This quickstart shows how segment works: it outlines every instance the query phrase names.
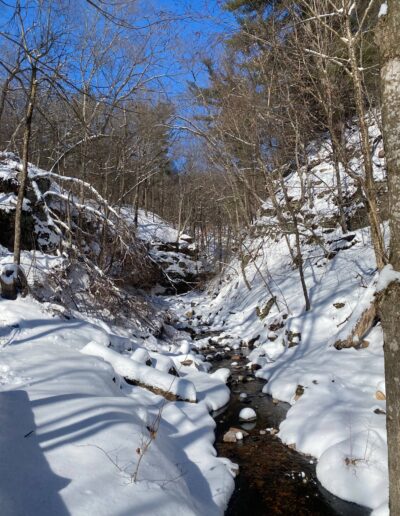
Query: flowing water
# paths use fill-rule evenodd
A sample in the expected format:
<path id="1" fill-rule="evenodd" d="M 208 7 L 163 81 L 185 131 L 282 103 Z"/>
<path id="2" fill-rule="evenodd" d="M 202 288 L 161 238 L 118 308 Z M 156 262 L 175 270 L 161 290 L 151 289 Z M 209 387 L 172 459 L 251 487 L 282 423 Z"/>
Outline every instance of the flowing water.
<path id="1" fill-rule="evenodd" d="M 274 433 L 284 419 L 289 408 L 288 404 L 275 401 L 268 395 L 262 393 L 263 381 L 256 378 L 245 367 L 245 357 L 240 359 L 237 366 L 232 366 L 232 357 L 238 352 L 231 352 L 215 363 L 213 368 L 228 367 L 232 374 L 230 404 L 213 415 L 217 424 L 215 446 L 220 456 L 227 457 L 240 466 L 240 470 L 235 482 L 236 487 L 226 512 L 226 516 L 272 516 L 276 515 L 289 516 L 322 515 L 364 516 L 370 514 L 370 510 L 342 500 L 332 495 L 323 488 L 316 478 L 316 461 L 311 457 L 304 456 L 282 443 Z M 223 442 L 223 436 L 232 427 L 244 429 L 250 434 L 241 441 L 234 443 Z M 257 420 L 253 423 L 240 423 L 238 417 L 240 410 L 247 406 L 251 407 L 257 412 Z M 248 397 L 244 400 L 239 397 L 239 393 L 246 393 Z"/>

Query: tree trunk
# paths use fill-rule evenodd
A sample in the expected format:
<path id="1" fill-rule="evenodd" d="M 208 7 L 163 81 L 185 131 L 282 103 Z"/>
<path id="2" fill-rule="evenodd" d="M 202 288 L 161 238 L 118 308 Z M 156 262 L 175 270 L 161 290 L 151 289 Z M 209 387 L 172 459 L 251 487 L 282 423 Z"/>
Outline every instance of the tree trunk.
<path id="1" fill-rule="evenodd" d="M 14 245 L 14 261 L 18 266 L 20 263 L 21 247 L 21 229 L 23 202 L 25 194 L 28 174 L 28 169 L 29 147 L 31 134 L 32 118 L 37 88 L 37 82 L 36 77 L 37 71 L 35 65 L 32 69 L 31 75 L 29 95 L 26 113 L 24 134 L 23 141 L 22 168 L 19 179 L 19 188 L 15 216 Z"/>
<path id="2" fill-rule="evenodd" d="M 5 106 L 6 99 L 9 89 L 10 85 L 17 74 L 19 70 L 19 64 L 17 64 L 10 72 L 3 85 L 2 88 L 0 96 L 0 121 L 1 121 L 3 113 Z"/>
<path id="3" fill-rule="evenodd" d="M 373 177 L 373 165 L 369 140 L 368 127 L 366 122 L 362 84 L 362 78 L 356 53 L 356 42 L 352 32 L 350 16 L 346 16 L 346 32 L 352 77 L 356 110 L 359 121 L 360 139 L 365 174 L 364 193 L 366 200 L 366 205 L 369 221 L 371 228 L 371 238 L 374 249 L 377 267 L 381 270 L 387 261 L 383 237 L 380 224 L 380 220 L 377 205 L 375 185 Z"/>
<path id="4" fill-rule="evenodd" d="M 335 172 L 337 192 L 336 197 L 339 213 L 339 220 L 343 234 L 347 233 L 347 225 L 345 213 L 344 208 L 343 191 L 342 187 L 340 171 L 340 163 L 338 147 L 337 141 L 333 128 L 330 131 L 332 145 L 333 157 Z"/>
<path id="5" fill-rule="evenodd" d="M 296 250 L 297 254 L 295 258 L 295 262 L 298 267 L 301 284 L 304 298 L 305 302 L 305 311 L 309 311 L 311 309 L 311 305 L 307 287 L 305 280 L 304 269 L 304 263 L 301 246 L 300 236 L 296 213 L 295 212 L 292 205 L 288 195 L 284 179 L 280 172 L 280 181 L 282 190 L 284 194 L 286 205 L 291 217 L 295 239 Z"/>
<path id="6" fill-rule="evenodd" d="M 388 175 L 390 226 L 390 263 L 396 271 L 400 271 L 400 35 L 400 6 L 398 0 L 388 0 L 388 13 L 380 20 L 378 28 L 378 36 L 381 55 L 381 83 L 383 134 Z M 384 333 L 385 379 L 386 383 L 387 425 L 389 476 L 389 499 L 390 515 L 395 516 L 400 516 L 400 357 L 400 285 L 396 283 L 391 283 L 383 294 L 381 305 L 382 326 Z"/>

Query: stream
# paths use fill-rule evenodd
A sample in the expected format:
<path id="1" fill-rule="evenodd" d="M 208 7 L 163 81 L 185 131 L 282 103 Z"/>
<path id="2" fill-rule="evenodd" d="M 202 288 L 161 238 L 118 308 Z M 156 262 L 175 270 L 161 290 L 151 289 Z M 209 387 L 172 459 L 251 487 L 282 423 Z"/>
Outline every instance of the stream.
<path id="1" fill-rule="evenodd" d="M 295 516 L 316 515 L 333 516 L 337 515 L 350 516 L 364 516 L 370 514 L 370 510 L 336 497 L 324 489 L 316 478 L 316 460 L 301 454 L 282 443 L 275 433 L 290 407 L 288 403 L 278 402 L 262 392 L 262 388 L 265 382 L 256 378 L 246 367 L 246 354 L 249 350 L 243 349 L 228 352 L 217 349 L 201 350 L 202 353 L 212 355 L 213 370 L 224 366 L 231 370 L 232 379 L 230 383 L 231 397 L 228 405 L 212 415 L 217 423 L 215 446 L 219 455 L 230 459 L 241 468 L 235 482 L 235 489 L 226 512 L 226 516 L 265 516 L 274 515 Z M 223 441 L 224 434 L 232 427 L 245 430 L 249 435 L 234 443 Z M 257 412 L 257 420 L 252 423 L 241 423 L 238 416 L 241 409 L 247 406 L 251 407 Z M 200 333 L 195 338 L 202 338 L 215 335 L 211 333 Z M 248 397 L 240 399 L 240 393 L 245 393 Z M 237 362 L 237 366 L 232 366 L 232 362 Z M 239 360 L 236 355 L 241 355 Z"/>

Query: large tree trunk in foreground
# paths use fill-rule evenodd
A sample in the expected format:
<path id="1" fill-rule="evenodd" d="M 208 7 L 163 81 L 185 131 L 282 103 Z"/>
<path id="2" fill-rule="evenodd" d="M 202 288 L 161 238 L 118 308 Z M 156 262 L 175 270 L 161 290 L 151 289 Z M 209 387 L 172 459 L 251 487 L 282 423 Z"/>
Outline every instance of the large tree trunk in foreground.
<path id="1" fill-rule="evenodd" d="M 385 150 L 388 172 L 388 179 L 390 214 L 390 263 L 396 271 L 400 271 L 400 5 L 399 0 L 389 0 L 387 15 L 380 20 L 378 36 L 381 55 L 381 81 L 383 130 Z M 393 281 L 383 293 L 381 305 L 381 313 L 384 336 L 385 373 L 387 408 L 387 425 L 389 469 L 390 512 L 392 516 L 400 516 L 400 284 Z"/>

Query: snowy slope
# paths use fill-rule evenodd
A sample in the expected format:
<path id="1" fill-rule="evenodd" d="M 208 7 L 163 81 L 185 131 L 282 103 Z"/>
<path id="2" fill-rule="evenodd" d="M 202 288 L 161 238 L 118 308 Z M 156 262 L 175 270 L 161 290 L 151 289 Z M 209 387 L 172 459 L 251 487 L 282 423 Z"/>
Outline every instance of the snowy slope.
<path id="1" fill-rule="evenodd" d="M 33 250 L 48 253 L 55 253 L 61 250 L 69 255 L 76 254 L 82 259 L 90 260 L 94 266 L 104 267 L 104 258 L 108 256 L 110 248 L 114 248 L 115 252 L 111 259 L 112 267 L 107 273 L 141 287 L 153 287 L 158 278 L 154 266 L 155 262 L 164 272 L 163 277 L 169 286 L 193 282 L 203 265 L 196 259 L 197 250 L 190 237 L 180 233 L 168 223 L 153 213 L 139 209 L 137 227 L 135 223 L 135 211 L 132 206 L 116 207 L 109 206 L 96 190 L 86 183 L 77 184 L 78 179 L 58 175 L 29 164 L 28 169 L 28 184 L 23 205 L 22 248 L 28 251 Z M 13 223 L 18 191 L 18 178 L 22 165 L 20 159 L 13 153 L 0 152 L 0 245 L 10 249 L 13 245 Z M 83 204 L 74 193 L 84 186 L 85 200 Z M 120 257 L 118 254 L 118 247 L 114 242 L 122 239 L 124 251 Z M 107 226 L 107 241 L 102 233 Z M 129 254 L 127 259 L 126 248 Z"/>

